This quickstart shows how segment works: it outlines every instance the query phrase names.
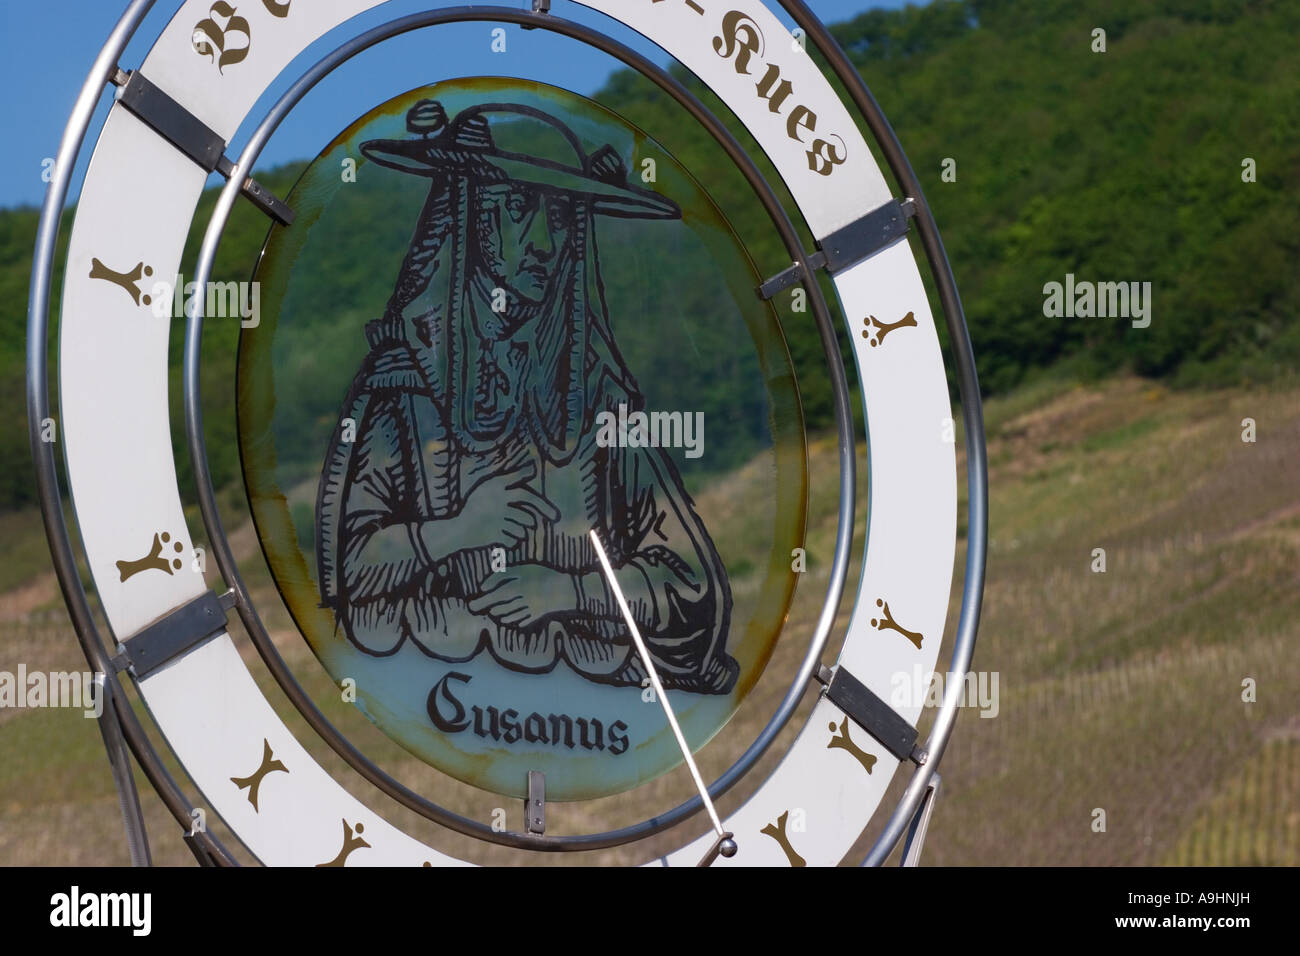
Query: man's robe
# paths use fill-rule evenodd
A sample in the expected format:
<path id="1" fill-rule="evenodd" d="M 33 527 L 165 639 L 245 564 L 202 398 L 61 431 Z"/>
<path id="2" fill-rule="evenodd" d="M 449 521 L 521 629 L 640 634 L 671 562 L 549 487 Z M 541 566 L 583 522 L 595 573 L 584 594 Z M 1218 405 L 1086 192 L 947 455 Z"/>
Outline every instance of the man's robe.
<path id="1" fill-rule="evenodd" d="M 516 427 L 487 450 L 471 450 L 457 440 L 447 408 L 436 400 L 408 341 L 378 334 L 379 323 L 371 323 L 371 352 L 348 394 L 341 417 L 356 421 L 356 441 L 345 443 L 336 429 L 319 489 L 317 546 L 321 593 L 349 640 L 368 654 L 390 655 L 409 639 L 426 654 L 444 661 L 466 661 L 486 649 L 507 669 L 546 673 L 562 660 L 583 676 L 599 683 L 640 686 L 647 676 L 589 539 L 589 530 L 596 528 L 665 688 L 727 694 L 735 684 L 739 666 L 725 651 L 732 602 L 725 571 L 666 451 L 658 448 L 600 447 L 590 426 L 579 436 L 576 451 L 562 463 L 552 462 L 522 427 Z M 484 480 L 531 464 L 536 468 L 532 487 L 559 508 L 560 522 L 542 519 L 517 542 L 484 539 L 449 555 L 432 554 L 420 530 L 427 524 L 455 516 Z M 553 609 L 529 627 L 511 627 L 469 610 L 468 603 L 514 568 L 532 562 L 560 571 L 569 582 L 554 593 Z M 588 423 L 596 412 L 636 398 L 605 377 L 588 383 Z M 492 571 L 493 551 L 504 551 L 506 572 Z M 589 366 L 597 376 L 602 364 L 593 360 Z"/>

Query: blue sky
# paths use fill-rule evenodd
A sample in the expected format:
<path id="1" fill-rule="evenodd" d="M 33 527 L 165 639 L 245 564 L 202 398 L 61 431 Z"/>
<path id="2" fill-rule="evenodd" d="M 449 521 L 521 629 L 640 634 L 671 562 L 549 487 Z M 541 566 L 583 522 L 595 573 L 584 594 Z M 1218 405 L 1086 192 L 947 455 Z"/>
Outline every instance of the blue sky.
<path id="1" fill-rule="evenodd" d="M 489 53 L 486 24 L 459 24 L 407 35 L 367 52 L 316 88 L 279 130 L 264 153 L 259 167 L 313 155 L 351 121 L 395 94 L 437 80 L 459 76 L 504 74 L 540 79 L 586 94 L 597 90 L 616 64 L 599 52 L 553 34 L 509 28 L 507 54 Z M 126 4 L 126 0 L 43 0 L 32 2 L 0 1 L 0 80 L 8 95 L 0 99 L 4 148 L 0 150 L 0 207 L 40 203 L 43 197 L 42 160 L 55 154 L 66 119 L 91 63 Z M 553 12 L 604 29 L 661 64 L 669 62 L 661 51 L 626 31 L 612 29 L 609 20 L 577 4 L 556 0 Z M 160 0 L 121 61 L 126 69 L 139 64 L 152 41 L 179 5 L 178 0 Z M 809 5 L 825 22 L 833 23 L 874 7 L 902 7 L 905 0 L 809 0 Z M 366 28 L 403 14 L 438 5 L 427 0 L 394 0 L 355 21 Z M 259 116 L 288 83 L 273 86 L 254 113 Z M 307 65 L 339 41 L 309 51 L 296 66 Z M 528 0 L 497 0 L 495 5 L 525 7 Z M 107 91 L 101 101 L 97 129 L 111 100 Z M 241 130 L 231 147 L 236 152 L 246 134 Z M 83 151 L 81 176 L 93 139 Z"/>

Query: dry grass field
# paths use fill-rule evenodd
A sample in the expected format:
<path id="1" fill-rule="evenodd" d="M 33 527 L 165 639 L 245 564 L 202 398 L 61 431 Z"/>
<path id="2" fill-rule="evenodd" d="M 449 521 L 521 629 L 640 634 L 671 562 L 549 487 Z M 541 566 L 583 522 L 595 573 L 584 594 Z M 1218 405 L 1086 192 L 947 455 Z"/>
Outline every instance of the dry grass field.
<path id="1" fill-rule="evenodd" d="M 1101 385 L 1043 384 L 988 404 L 992 528 L 985 610 L 974 666 L 999 673 L 998 716 L 963 711 L 941 768 L 943 787 L 923 862 L 927 864 L 1299 864 L 1300 851 L 1300 391 L 1172 392 L 1138 379 L 1120 379 Z M 67 710 L 0 710 L 0 864 L 121 864 L 127 861 L 112 788 L 95 723 Z M 518 804 L 447 780 L 393 744 L 339 697 L 281 608 L 246 525 L 232 539 L 277 645 L 333 722 L 400 780 L 454 809 L 486 821 L 495 806 L 505 806 L 513 828 L 521 824 Z M 0 527 L 10 578 L 0 585 L 0 670 L 84 668 L 45 557 L 37 519 L 17 514 Z M 726 731 L 699 754 L 703 773 L 717 775 L 744 748 L 784 690 L 820 602 L 833 527 L 834 448 L 815 441 L 809 551 L 813 559 L 768 672 Z M 585 864 L 646 861 L 703 828 L 700 819 L 636 848 L 562 856 L 516 854 L 440 831 L 346 773 L 344 762 L 316 740 L 270 680 L 247 640 L 239 636 L 246 658 L 284 718 L 324 765 L 374 809 L 437 847 L 488 863 Z M 570 833 L 631 823 L 690 796 L 687 775 L 681 769 L 622 797 L 548 808 L 552 832 Z M 175 825 L 140 776 L 156 863 L 193 865 Z M 762 520 L 745 510 L 743 470 L 708 493 L 735 503 L 725 521 Z M 948 642 L 956 618 L 962 556 L 960 547 Z M 1242 419 L 1256 421 L 1257 442 L 1242 442 Z M 721 802 L 724 810 L 746 796 L 744 783 Z M 1096 548 L 1105 549 L 1105 573 L 1092 571 Z M 1255 702 L 1241 699 L 1247 678 L 1255 682 Z M 772 752 L 755 772 L 764 776 L 778 757 Z M 1097 809 L 1105 810 L 1105 832 L 1094 831 Z M 870 829 L 848 860 L 861 858 Z M 778 752 L 795 733 L 792 725 L 774 748 Z"/>

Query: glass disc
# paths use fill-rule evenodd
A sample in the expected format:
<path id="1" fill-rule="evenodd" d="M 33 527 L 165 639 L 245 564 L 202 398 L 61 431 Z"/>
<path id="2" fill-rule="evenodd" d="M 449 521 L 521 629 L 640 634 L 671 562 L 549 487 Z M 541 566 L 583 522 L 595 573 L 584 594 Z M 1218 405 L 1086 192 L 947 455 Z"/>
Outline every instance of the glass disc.
<path id="1" fill-rule="evenodd" d="M 777 317 L 755 291 L 760 281 L 741 241 L 696 180 L 653 139 L 597 103 L 559 88 L 516 79 L 473 78 L 413 90 L 376 107 L 345 130 L 309 165 L 287 200 L 297 215 L 292 227 L 273 227 L 255 273 L 261 296 L 261 323 L 240 333 L 238 403 L 242 468 L 258 536 L 279 592 L 316 657 L 371 721 L 408 750 L 457 779 L 503 795 L 524 796 L 529 770 L 545 772 L 548 800 L 578 800 L 620 793 L 675 768 L 682 759 L 613 591 L 622 591 L 690 745 L 697 750 L 720 731 L 759 678 L 781 632 L 797 579 L 791 552 L 802 544 L 807 497 L 805 439 L 797 385 Z M 616 582 L 603 575 L 588 535 L 594 528 L 610 557 Z"/>

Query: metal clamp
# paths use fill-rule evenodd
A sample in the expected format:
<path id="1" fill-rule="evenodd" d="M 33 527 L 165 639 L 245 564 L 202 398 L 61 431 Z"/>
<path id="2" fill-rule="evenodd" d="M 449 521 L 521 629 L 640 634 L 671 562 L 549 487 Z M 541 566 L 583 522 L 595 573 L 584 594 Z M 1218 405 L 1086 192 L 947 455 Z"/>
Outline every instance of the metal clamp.
<path id="1" fill-rule="evenodd" d="M 531 8 L 533 13 L 537 15 L 548 15 L 551 11 L 551 0 L 532 0 Z M 534 24 L 522 23 L 520 29 L 527 30 L 532 30 L 536 28 Z"/>
<path id="2" fill-rule="evenodd" d="M 210 590 L 179 607 L 122 643 L 120 653 L 113 658 L 113 664 L 118 671 L 129 669 L 136 679 L 140 680 L 185 655 L 226 629 L 226 610 L 233 602 L 230 594 L 223 598 Z"/>
<path id="3" fill-rule="evenodd" d="M 207 173 L 217 172 L 228 180 L 235 166 L 224 154 L 227 143 L 196 116 L 138 71 L 116 69 L 111 80 L 118 88 L 117 99 L 120 104 Z M 244 184 L 242 195 L 272 219 L 284 226 L 292 224 L 294 217 L 293 209 L 250 177 Z"/>
<path id="4" fill-rule="evenodd" d="M 909 198 L 904 200 L 893 199 L 857 220 L 829 234 L 818 243 L 818 251 L 806 257 L 804 261 L 812 270 L 825 268 L 832 276 L 858 263 L 907 234 L 910 219 L 915 215 L 915 202 Z M 801 277 L 801 263 L 797 262 L 766 281 L 759 288 L 760 298 L 767 300 L 798 283 Z"/>
<path id="5" fill-rule="evenodd" d="M 546 829 L 545 798 L 545 777 L 544 772 L 529 770 L 527 780 L 527 795 L 525 803 L 525 831 L 530 834 L 543 835 Z"/>
<path id="6" fill-rule="evenodd" d="M 829 700 L 899 760 L 911 760 L 919 766 L 926 762 L 928 754 L 916 745 L 918 731 L 877 695 L 856 678 L 843 665 L 831 670 L 823 665 L 816 676 L 826 686 L 825 693 Z"/>

